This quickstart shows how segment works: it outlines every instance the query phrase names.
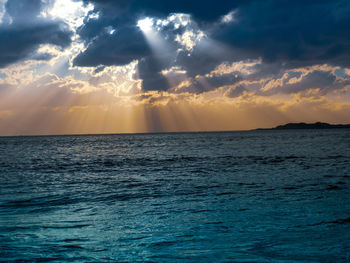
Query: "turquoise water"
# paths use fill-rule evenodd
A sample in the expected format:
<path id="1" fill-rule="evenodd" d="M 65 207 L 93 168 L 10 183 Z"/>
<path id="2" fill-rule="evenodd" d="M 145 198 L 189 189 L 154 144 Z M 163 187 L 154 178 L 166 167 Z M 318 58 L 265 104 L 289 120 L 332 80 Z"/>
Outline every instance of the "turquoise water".
<path id="1" fill-rule="evenodd" d="M 24 262 L 50 261 L 55 262 L 265 262 L 350 262 L 350 129 L 333 130 L 253 131 L 249 132 L 122 135 L 17 137 L 0 137 L 0 260 Z"/>

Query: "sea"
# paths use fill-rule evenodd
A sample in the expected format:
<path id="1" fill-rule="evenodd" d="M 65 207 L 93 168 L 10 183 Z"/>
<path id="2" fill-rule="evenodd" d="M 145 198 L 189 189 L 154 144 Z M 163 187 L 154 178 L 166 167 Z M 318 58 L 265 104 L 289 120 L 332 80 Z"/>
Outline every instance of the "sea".
<path id="1" fill-rule="evenodd" d="M 233 132 L 175 133 L 147 134 L 38 136 L 0 137 L 0 262 L 350 262 L 350 129 L 330 129 L 326 130 L 269 130 Z"/>

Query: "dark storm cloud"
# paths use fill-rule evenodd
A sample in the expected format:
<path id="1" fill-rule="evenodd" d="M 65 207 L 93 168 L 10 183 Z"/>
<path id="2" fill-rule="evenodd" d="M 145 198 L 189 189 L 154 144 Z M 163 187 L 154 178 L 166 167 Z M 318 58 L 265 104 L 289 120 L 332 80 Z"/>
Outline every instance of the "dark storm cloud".
<path id="1" fill-rule="evenodd" d="M 38 48 L 40 44 L 53 44 L 61 47 L 65 47 L 69 45 L 71 41 L 70 37 L 72 33 L 67 30 L 62 28 L 57 24 L 38 24 L 40 25 L 28 26 L 23 26 L 19 27 L 15 26 L 11 26 L 6 28 L 0 28 L 0 67 L 4 67 L 10 64 L 26 58 L 31 54 Z"/>
<path id="2" fill-rule="evenodd" d="M 129 63 L 132 59 L 144 60 L 139 67 L 140 77 L 150 78 L 144 82 L 148 89 L 159 89 L 163 90 L 167 87 L 159 72 L 172 66 L 178 66 L 187 71 L 188 76 L 192 77 L 210 72 L 216 66 L 225 61 L 235 61 L 262 58 L 263 62 L 260 66 L 259 74 L 273 75 L 284 69 L 327 63 L 333 65 L 350 66 L 350 2 L 343 0 L 322 0 L 304 1 L 298 0 L 292 1 L 282 0 L 260 1 L 256 0 L 246 1 L 219 1 L 209 0 L 205 1 L 191 0 L 168 1 L 148 0 L 139 1 L 133 0 L 114 1 L 110 0 L 84 0 L 94 4 L 96 11 L 100 13 L 99 19 L 89 20 L 80 28 L 79 33 L 84 41 L 89 44 L 89 48 L 78 56 L 74 62 L 78 65 L 90 66 L 103 65 L 120 65 Z M 189 56 L 187 51 L 179 52 L 175 63 L 164 64 L 143 73 L 146 69 L 145 62 L 150 60 L 150 55 L 147 51 L 147 43 L 142 39 L 141 32 L 136 29 L 131 29 L 129 38 L 121 34 L 118 41 L 118 33 L 115 37 L 101 37 L 101 33 L 105 27 L 112 26 L 116 28 L 135 27 L 138 19 L 147 16 L 152 16 L 163 19 L 172 13 L 182 13 L 191 14 L 193 19 L 208 35 L 216 43 L 222 43 L 229 47 L 230 51 L 219 54 L 215 53 L 220 47 L 213 46 L 205 48 L 200 45 L 194 48 Z M 169 27 L 163 29 L 163 33 L 170 39 L 180 30 Z M 232 21 L 221 22 L 221 17 L 234 10 Z M 127 44 L 123 43 L 127 39 Z"/>
<path id="3" fill-rule="evenodd" d="M 196 46 L 189 57 L 187 52 L 180 52 L 177 58 L 177 62 L 181 67 L 187 71 L 188 76 L 193 77 L 197 75 L 204 75 L 212 70 L 218 65 L 223 62 L 227 60 L 227 53 L 218 53 L 220 54 L 214 53 L 214 55 L 211 51 L 216 48 L 215 46 L 210 48 L 201 48 L 199 45 L 197 48 Z"/>
<path id="4" fill-rule="evenodd" d="M 214 87 L 219 87 L 229 85 L 237 82 L 242 79 L 238 74 L 240 74 L 240 72 L 232 72 L 231 74 L 215 75 L 212 76 L 207 78 L 206 80 L 208 83 L 210 85 Z"/>
<path id="5" fill-rule="evenodd" d="M 298 93 L 305 96 L 308 96 L 308 91 L 316 91 L 316 93 L 311 93 L 309 94 L 325 95 L 330 92 L 342 90 L 345 88 L 350 86 L 350 79 L 346 78 L 337 78 L 333 72 L 325 70 L 317 70 L 317 69 L 304 75 L 299 71 L 291 71 L 275 77 L 270 79 L 263 84 L 261 88 L 256 90 L 256 94 L 259 95 L 268 96 L 276 94 L 296 94 Z"/>
<path id="6" fill-rule="evenodd" d="M 102 11 L 105 15 L 110 16 L 116 15 L 117 16 L 123 16 L 136 19 L 141 16 L 153 16 L 164 17 L 171 13 L 184 13 L 193 15 L 197 20 L 205 22 L 214 21 L 231 10 L 238 7 L 243 4 L 251 1 L 249 0 L 232 0 L 228 1 L 206 0 L 181 0 L 175 1 L 153 0 L 121 0 L 117 1 L 111 0 L 85 0 L 85 2 L 93 3 L 98 11 Z"/>
<path id="7" fill-rule="evenodd" d="M 327 63 L 350 66 L 350 2 L 340 0 L 336 1 L 332 0 L 295 1 L 279 0 L 273 1 L 255 1 L 246 5 L 240 6 L 235 14 L 235 19 L 232 23 L 216 25 L 212 30 L 212 37 L 233 47 L 241 50 L 247 58 L 251 58 L 262 57 L 265 63 L 280 61 L 287 63 L 290 67 L 310 65 L 320 63 Z"/>
<path id="8" fill-rule="evenodd" d="M 294 0 L 271 0 L 267 1 L 255 0 L 234 0 L 228 1 L 206 0 L 181 0 L 175 1 L 153 0 L 83 0 L 86 4 L 90 3 L 94 4 L 94 12 L 100 13 L 98 18 L 87 18 L 77 32 L 87 48 L 72 61 L 76 66 L 98 66 L 125 65 L 135 60 L 139 60 L 138 71 L 145 90 L 165 90 L 169 87 L 161 72 L 172 67 L 178 67 L 184 70 L 190 78 L 208 73 L 221 63 L 261 58 L 262 62 L 254 77 L 273 76 L 284 70 L 318 64 L 327 64 L 343 66 L 350 66 L 350 2 L 346 0 L 314 0 L 310 1 Z M 37 17 L 43 7 L 43 2 L 39 0 L 9 0 L 6 5 L 6 13 L 0 26 L 0 67 L 31 57 L 43 60 L 48 56 L 32 56 L 40 44 L 52 44 L 62 47 L 69 46 L 71 33 L 58 21 L 49 22 Z M 203 40 L 191 50 L 187 50 L 174 40 L 176 36 L 186 31 L 186 27 L 178 27 L 170 23 L 159 31 L 172 51 L 177 52 L 176 60 L 166 59 L 160 60 L 150 49 L 143 33 L 137 26 L 137 21 L 147 16 L 164 19 L 173 13 L 186 13 L 192 16 L 191 30 L 204 30 L 211 42 Z M 222 17 L 232 11 L 232 20 L 223 21 Z M 235 83 L 236 79 L 232 79 L 232 83 L 223 83 L 228 85 Z M 112 35 L 110 29 L 116 30 Z M 225 51 L 220 52 L 224 45 Z"/>
<path id="9" fill-rule="evenodd" d="M 137 1 L 119 1 L 96 0 L 92 1 L 84 1 L 93 3 L 95 7 L 95 12 L 99 12 L 100 16 L 99 19 L 87 19 L 84 25 L 77 31 L 88 46 L 87 50 L 81 53 L 74 61 L 74 65 L 83 66 L 112 65 L 122 65 L 127 64 L 134 60 L 140 60 L 138 68 L 139 76 L 143 81 L 143 88 L 146 90 L 166 90 L 170 86 L 160 72 L 164 69 L 169 68 L 175 64 L 171 59 L 163 57 L 161 63 L 155 56 L 151 54 L 148 45 L 144 39 L 144 35 L 140 29 L 136 27 L 138 20 L 146 16 L 154 16 L 163 18 L 167 17 L 170 13 L 184 13 L 191 14 L 199 22 L 205 23 L 215 21 L 235 7 L 242 1 L 226 1 L 217 5 L 217 1 L 210 0 L 200 1 L 159 1 L 155 0 Z M 191 76 L 206 72 L 216 66 L 220 61 L 217 57 L 209 55 L 200 48 L 193 53 L 192 57 L 188 57 L 188 52 L 180 52 L 177 58 L 176 64 L 182 65 Z M 181 34 L 185 30 L 183 27 L 175 28 L 173 24 L 169 23 L 166 27 L 162 28 L 161 32 L 166 39 L 168 45 L 172 50 L 168 55 L 175 54 L 179 44 L 175 44 L 174 41 L 177 34 Z M 110 26 L 114 27 L 118 30 L 113 37 L 101 34 L 105 28 Z M 193 67 L 197 63 L 202 66 Z M 124 28 L 128 28 L 123 33 Z"/>
<path id="10" fill-rule="evenodd" d="M 88 46 L 86 50 L 78 55 L 74 60 L 74 65 L 80 66 L 119 65 L 123 65 L 128 64 L 134 60 L 142 58 L 150 54 L 150 50 L 147 44 L 144 36 L 141 32 L 140 29 L 134 26 L 129 26 L 117 29 L 115 33 L 111 34 L 104 30 L 103 33 L 98 36 L 88 44 Z"/>
<path id="11" fill-rule="evenodd" d="M 242 79 L 239 72 L 235 72 L 237 73 L 229 74 L 218 75 L 206 76 L 200 76 L 202 77 L 197 76 L 197 78 L 191 79 L 190 84 L 190 85 L 182 87 L 182 88 L 176 91 L 181 92 L 186 92 L 198 94 L 205 92 L 211 91 L 221 87 L 232 85 L 241 81 Z M 239 90 L 238 88 L 237 91 Z"/>
<path id="12" fill-rule="evenodd" d="M 8 0 L 6 3 L 5 7 L 7 15 L 11 17 L 12 21 L 12 23 L 19 24 L 23 23 L 24 24 L 31 22 L 31 19 L 36 18 L 36 17 L 40 12 L 42 8 L 43 3 L 39 0 Z"/>
<path id="13" fill-rule="evenodd" d="M 336 90 L 343 89 L 345 86 L 350 85 L 350 80 L 341 79 L 343 80 L 338 80 L 332 72 L 322 71 L 317 70 L 312 72 L 307 75 L 299 82 L 291 84 L 287 84 L 280 88 L 277 92 L 284 93 L 296 93 L 308 90 L 316 89 L 320 89 L 320 94 L 323 95 L 329 92 Z"/>
<path id="14" fill-rule="evenodd" d="M 169 84 L 165 78 L 161 73 L 162 69 L 161 65 L 151 56 L 150 57 L 144 58 L 139 61 L 138 70 L 138 74 L 140 79 L 142 79 L 142 86 L 144 90 L 166 90 L 169 88 Z"/>
<path id="15" fill-rule="evenodd" d="M 239 86 L 231 88 L 231 90 L 230 88 L 226 94 L 227 97 L 234 98 L 241 96 L 244 92 L 245 91 L 246 91 L 245 87 L 243 85 L 239 85 Z"/>
<path id="16" fill-rule="evenodd" d="M 240 48 L 242 53 L 248 58 L 262 57 L 268 62 L 279 60 L 291 61 L 291 63 L 316 63 L 320 61 L 330 61 L 349 64 L 350 42 L 350 5 L 349 1 L 340 0 L 336 1 L 332 0 L 294 1 L 284 0 L 262 1 L 215 1 L 211 0 L 203 1 L 194 0 L 164 1 L 151 0 L 137 1 L 119 1 L 96 0 L 88 2 L 94 3 L 98 11 L 110 18 L 115 14 L 114 22 L 121 24 L 125 22 L 129 23 L 134 22 L 142 16 L 166 16 L 171 13 L 178 12 L 192 14 L 195 20 L 207 24 L 206 29 L 211 28 L 211 36 L 236 48 Z M 221 23 L 212 23 L 232 10 L 236 10 L 233 22 L 225 24 Z"/>
<path id="17" fill-rule="evenodd" d="M 6 3 L 6 18 L 3 24 L 0 24 L 0 67 L 4 67 L 10 64 L 21 60 L 30 57 L 41 44 L 52 44 L 61 47 L 67 47 L 71 42 L 71 37 L 72 33 L 67 29 L 63 23 L 57 22 L 51 22 L 38 18 L 38 16 L 43 7 L 43 3 L 38 0 L 11 0 Z M 47 60 L 47 56 L 41 58 Z M 40 59 L 40 57 L 36 57 L 36 59 Z"/>

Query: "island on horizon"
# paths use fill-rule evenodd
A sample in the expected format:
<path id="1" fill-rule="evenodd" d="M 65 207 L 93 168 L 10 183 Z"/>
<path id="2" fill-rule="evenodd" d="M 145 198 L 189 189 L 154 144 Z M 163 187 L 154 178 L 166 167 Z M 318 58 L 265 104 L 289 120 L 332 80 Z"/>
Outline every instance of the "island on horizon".
<path id="1" fill-rule="evenodd" d="M 282 125 L 277 126 L 272 128 L 259 128 L 255 130 L 280 130 L 299 129 L 333 129 L 346 128 L 350 128 L 350 124 L 332 124 L 321 122 L 311 123 L 307 123 L 302 122 L 298 123 L 289 123 Z"/>

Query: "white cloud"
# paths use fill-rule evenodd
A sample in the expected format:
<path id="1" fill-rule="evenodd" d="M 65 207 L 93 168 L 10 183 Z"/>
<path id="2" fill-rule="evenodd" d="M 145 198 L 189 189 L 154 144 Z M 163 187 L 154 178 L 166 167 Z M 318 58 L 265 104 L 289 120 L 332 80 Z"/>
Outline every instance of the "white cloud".
<path id="1" fill-rule="evenodd" d="M 5 8 L 5 4 L 7 3 L 7 0 L 0 0 L 0 24 L 2 23 L 4 15 L 5 15 L 5 10 L 6 12 Z"/>
<path id="2" fill-rule="evenodd" d="M 234 62 L 230 64 L 228 63 L 223 63 L 217 66 L 213 71 L 206 75 L 209 77 L 215 75 L 223 75 L 238 72 L 245 75 L 249 75 L 254 73 L 255 71 L 255 66 L 256 66 L 262 63 L 261 59 L 257 59 L 259 60 L 251 60 Z"/>
<path id="3" fill-rule="evenodd" d="M 235 11 L 232 11 L 230 12 L 224 16 L 222 17 L 221 22 L 226 24 L 234 22 L 235 19 L 234 14 L 235 16 Z"/>
<path id="4" fill-rule="evenodd" d="M 165 19 L 158 19 L 155 23 L 152 19 L 152 25 L 156 30 L 165 34 L 166 39 L 170 38 L 174 40 L 182 46 L 186 50 L 190 52 L 206 35 L 203 31 L 199 29 L 197 25 L 188 14 L 176 13 L 177 14 L 172 14 Z M 182 29 L 182 33 L 170 36 L 172 33 L 180 28 Z"/>
<path id="5" fill-rule="evenodd" d="M 196 31 L 187 30 L 181 35 L 177 35 L 176 39 L 175 40 L 179 43 L 186 48 L 187 51 L 192 51 L 194 47 L 198 44 L 205 35 L 202 31 L 200 31 L 194 32 Z"/>
<path id="6" fill-rule="evenodd" d="M 67 23 L 72 30 L 76 29 L 83 24 L 84 19 L 88 14 L 88 13 L 94 9 L 94 7 L 92 4 L 84 5 L 83 1 L 63 0 L 55 0 L 54 4 L 50 6 L 41 12 L 40 16 L 42 17 L 54 19 L 60 19 Z M 90 13 L 89 19 L 90 17 L 94 18 Z"/>

